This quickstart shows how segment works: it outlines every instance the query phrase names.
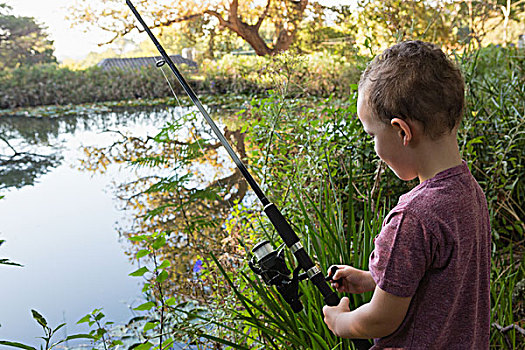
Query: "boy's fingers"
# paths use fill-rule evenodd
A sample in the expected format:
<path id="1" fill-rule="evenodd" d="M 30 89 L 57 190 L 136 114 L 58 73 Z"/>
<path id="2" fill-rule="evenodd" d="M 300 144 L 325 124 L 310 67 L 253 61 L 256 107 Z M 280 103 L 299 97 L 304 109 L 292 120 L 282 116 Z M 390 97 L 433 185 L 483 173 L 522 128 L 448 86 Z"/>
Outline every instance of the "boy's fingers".
<path id="1" fill-rule="evenodd" d="M 342 281 L 334 276 L 336 275 L 338 270 L 338 266 L 337 265 L 333 265 L 329 268 L 328 273 L 328 274 L 325 278 L 326 281 L 330 281 L 332 286 L 332 288 L 336 288 L 342 286 Z"/>
<path id="2" fill-rule="evenodd" d="M 334 280 L 334 276 L 337 272 L 338 271 L 338 267 L 337 265 L 333 265 L 329 267 L 327 277 L 326 275 L 325 280 L 329 281 L 333 281 Z"/>
<path id="3" fill-rule="evenodd" d="M 334 280 L 343 278 L 349 275 L 351 270 L 350 269 L 346 269 L 346 266 L 340 266 L 342 267 L 338 267 L 333 276 L 332 276 Z"/>

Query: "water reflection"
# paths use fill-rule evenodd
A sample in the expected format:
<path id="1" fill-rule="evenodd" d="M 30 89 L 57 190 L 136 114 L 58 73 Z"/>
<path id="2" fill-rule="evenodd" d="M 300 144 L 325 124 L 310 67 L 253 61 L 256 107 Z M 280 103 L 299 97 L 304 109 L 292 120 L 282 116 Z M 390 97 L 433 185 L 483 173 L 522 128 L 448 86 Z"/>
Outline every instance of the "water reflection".
<path id="1" fill-rule="evenodd" d="M 88 147 L 83 162 L 84 168 L 94 172 L 103 171 L 111 164 L 133 164 L 150 173 L 120 183 L 115 190 L 124 208 L 133 212 L 136 219 L 128 225 L 119 225 L 119 234 L 125 237 L 133 237 L 160 232 L 165 233 L 167 241 L 157 252 L 157 257 L 170 262 L 169 279 L 162 294 L 172 296 L 187 296 L 195 300 L 206 301 L 206 280 L 194 281 L 192 270 L 195 263 L 212 253 L 220 258 L 229 255 L 228 262 L 234 254 L 240 256 L 238 242 L 225 227 L 225 220 L 234 207 L 247 196 L 248 186 L 224 149 L 199 114 L 187 113 L 183 116 L 178 116 L 153 139 L 148 137 L 120 137 L 119 141 L 107 146 Z M 217 123 L 242 160 L 247 158 L 243 132 L 233 126 L 226 127 L 224 123 Z M 130 254 L 149 248 L 143 241 L 133 241 Z"/>
<path id="2" fill-rule="evenodd" d="M 97 133 L 110 130 L 121 130 L 131 125 L 140 124 L 159 128 L 167 121 L 172 119 L 175 110 L 157 107 L 144 109 L 122 110 L 106 113 L 101 113 L 89 115 L 50 118 L 21 117 L 0 117 L 0 190 L 11 188 L 21 188 L 25 186 L 33 185 L 38 178 L 63 163 L 64 142 L 68 141 L 68 135 L 90 132 Z"/>
<path id="3" fill-rule="evenodd" d="M 137 267 L 131 266 L 115 228 L 124 234 L 149 233 L 161 230 L 169 234 L 170 241 L 162 255 L 173 262 L 171 291 L 180 291 L 179 287 L 194 287 L 187 284 L 194 260 L 204 253 L 217 249 L 227 251 L 228 245 L 237 246 L 236 241 L 227 241 L 222 219 L 233 203 L 220 198 L 216 194 L 231 200 L 240 200 L 246 195 L 246 186 L 232 170 L 231 162 L 200 119 L 193 119 L 189 124 L 180 119 L 181 110 L 176 108 L 147 108 L 100 113 L 87 116 L 48 118 L 0 117 L 0 195 L 7 195 L 0 202 L 0 234 L 7 243 L 2 248 L 2 256 L 23 264 L 24 268 L 2 267 L 2 297 L 0 301 L 0 338 L 37 345 L 38 328 L 30 316 L 30 308 L 36 308 L 54 325 L 67 321 L 69 334 L 87 331 L 74 324 L 78 319 L 95 308 L 103 307 L 108 318 L 124 323 L 134 315 L 129 307 L 138 305 L 141 294 L 141 280 L 127 275 Z M 122 149 L 108 153 L 103 175 L 79 170 L 81 158 L 87 165 L 91 156 L 85 156 L 84 149 L 108 150 L 119 144 Z M 139 166 L 129 167 L 128 160 L 150 157 L 154 164 L 156 154 L 170 158 L 164 168 Z M 226 131 L 227 136 L 243 158 L 244 146 L 242 133 Z M 135 219 L 155 207 L 167 204 L 166 209 L 144 221 Z M 151 142 L 167 122 L 176 127 L 164 129 L 165 139 L 160 142 Z M 174 183 L 175 176 L 183 176 L 189 172 L 197 175 L 190 181 Z M 162 191 L 145 192 L 154 183 L 168 186 Z M 142 207 L 130 205 L 129 198 L 142 200 Z M 115 183 L 119 189 L 118 193 L 123 201 L 114 199 Z M 209 152 L 205 159 L 199 159 L 202 153 Z M 116 210 L 124 204 L 127 211 Z M 225 124 L 218 123 L 222 130 Z"/>
<path id="4" fill-rule="evenodd" d="M 41 331 L 31 316 L 30 310 L 34 308 L 44 315 L 53 326 L 67 321 L 67 327 L 61 330 L 70 334 L 86 331 L 86 326 L 77 326 L 75 322 L 93 309 L 103 307 L 108 319 L 118 322 L 126 322 L 135 314 L 129 309 L 141 303 L 141 281 L 127 275 L 136 268 L 124 253 L 123 243 L 115 232 L 115 223 L 131 220 L 130 213 L 119 211 L 110 186 L 113 181 L 123 181 L 131 175 L 130 171 L 116 166 L 110 166 L 104 175 L 80 172 L 78 168 L 84 146 L 103 146 L 116 142 L 116 134 L 103 131 L 114 130 L 139 136 L 155 135 L 164 124 L 173 119 L 173 110 L 157 109 L 118 111 L 87 116 L 50 118 L 0 117 L 0 195 L 6 195 L 0 202 L 0 240 L 5 240 L 0 256 L 24 265 L 20 267 L 0 265 L 2 284 L 0 303 L 0 338 L 37 346 Z"/>

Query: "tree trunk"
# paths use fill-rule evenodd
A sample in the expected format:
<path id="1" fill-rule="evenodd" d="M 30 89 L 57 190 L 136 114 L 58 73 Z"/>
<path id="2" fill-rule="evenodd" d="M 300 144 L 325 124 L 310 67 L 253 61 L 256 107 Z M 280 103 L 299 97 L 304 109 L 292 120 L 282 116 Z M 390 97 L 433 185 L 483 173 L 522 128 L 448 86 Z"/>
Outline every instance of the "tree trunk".
<path id="1" fill-rule="evenodd" d="M 266 8 L 259 18 L 256 24 L 252 25 L 244 22 L 238 14 L 238 0 L 233 0 L 230 5 L 228 14 L 229 16 L 228 20 L 224 19 L 219 13 L 209 10 L 204 12 L 215 17 L 219 20 L 221 26 L 228 28 L 246 41 L 254 50 L 256 54 L 261 56 L 277 54 L 288 49 L 293 42 L 298 25 L 301 21 L 309 0 L 289 0 L 292 4 L 293 9 L 289 19 L 288 26 L 292 29 L 285 29 L 282 24 L 277 39 L 272 47 L 268 46 L 264 39 L 260 36 L 259 31 L 261 24 L 266 17 L 272 0 L 268 0 Z"/>

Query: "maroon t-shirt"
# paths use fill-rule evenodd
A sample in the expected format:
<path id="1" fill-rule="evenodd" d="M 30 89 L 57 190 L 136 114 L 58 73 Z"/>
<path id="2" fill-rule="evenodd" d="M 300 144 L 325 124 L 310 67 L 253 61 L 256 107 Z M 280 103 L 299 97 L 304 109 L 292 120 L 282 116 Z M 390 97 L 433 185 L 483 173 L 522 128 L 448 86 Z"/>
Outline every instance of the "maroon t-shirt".
<path id="1" fill-rule="evenodd" d="M 401 196 L 397 205 L 384 220 L 382 230 L 375 240 L 375 248 L 370 257 L 369 269 L 374 280 L 381 289 L 391 294 L 402 297 L 413 297 L 405 318 L 397 330 L 387 337 L 376 339 L 373 349 L 394 348 L 417 349 L 489 349 L 490 297 L 490 255 L 491 239 L 489 218 L 486 199 L 478 184 L 469 171 L 464 161 L 463 164 L 446 170 L 423 182 L 409 192 Z"/>

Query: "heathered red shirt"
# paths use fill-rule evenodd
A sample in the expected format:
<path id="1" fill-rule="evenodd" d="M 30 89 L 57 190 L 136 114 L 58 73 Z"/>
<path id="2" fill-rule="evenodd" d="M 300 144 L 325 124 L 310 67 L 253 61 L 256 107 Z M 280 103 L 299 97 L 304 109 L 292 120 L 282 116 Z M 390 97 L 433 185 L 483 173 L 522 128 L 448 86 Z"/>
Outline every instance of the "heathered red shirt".
<path id="1" fill-rule="evenodd" d="M 486 199 L 478 184 L 469 171 L 464 161 L 463 164 L 444 171 L 420 184 L 409 192 L 401 196 L 397 205 L 384 220 L 382 230 L 375 240 L 375 248 L 370 257 L 369 271 L 380 289 L 397 296 L 412 298 L 406 317 L 398 329 L 389 336 L 375 340 L 374 349 L 393 348 L 416 349 L 489 349 L 490 297 L 490 253 L 491 239 L 489 218 Z"/>

